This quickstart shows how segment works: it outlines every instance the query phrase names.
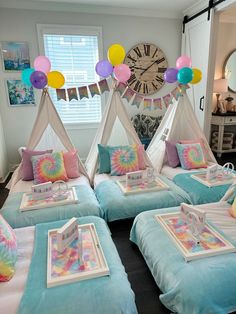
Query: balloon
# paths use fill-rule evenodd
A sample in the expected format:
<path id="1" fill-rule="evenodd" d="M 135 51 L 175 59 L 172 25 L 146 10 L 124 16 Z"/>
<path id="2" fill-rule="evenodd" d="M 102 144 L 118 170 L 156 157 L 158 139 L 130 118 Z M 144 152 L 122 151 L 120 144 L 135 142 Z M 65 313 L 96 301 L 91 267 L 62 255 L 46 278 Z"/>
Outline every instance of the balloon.
<path id="1" fill-rule="evenodd" d="M 177 79 L 178 69 L 174 68 L 169 68 L 165 71 L 164 76 L 164 80 L 168 83 L 173 83 L 177 81 Z"/>
<path id="2" fill-rule="evenodd" d="M 122 63 L 125 57 L 125 51 L 124 47 L 118 44 L 113 44 L 115 45 L 110 46 L 108 50 L 108 59 L 110 63 L 114 66 L 118 65 Z"/>
<path id="3" fill-rule="evenodd" d="M 120 64 L 115 66 L 113 72 L 116 79 L 117 80 L 120 82 L 125 82 L 129 79 L 131 75 L 131 71 L 129 67 L 125 64 Z"/>
<path id="4" fill-rule="evenodd" d="M 183 68 L 184 67 L 191 67 L 192 63 L 191 58 L 187 57 L 189 56 L 183 55 L 179 57 L 176 62 L 176 68 L 179 69 Z"/>
<path id="5" fill-rule="evenodd" d="M 47 74 L 48 84 L 48 86 L 55 88 L 60 88 L 64 85 L 65 81 L 65 79 L 62 73 L 58 71 L 52 71 Z"/>
<path id="6" fill-rule="evenodd" d="M 196 84 L 200 82 L 202 78 L 202 73 L 200 69 L 194 68 L 192 69 L 193 73 L 193 77 L 192 81 L 189 82 L 192 84 Z"/>
<path id="7" fill-rule="evenodd" d="M 99 76 L 101 76 L 105 78 L 109 76 L 113 71 L 113 67 L 109 61 L 105 60 L 102 60 L 97 63 L 95 68 L 96 72 Z"/>
<path id="8" fill-rule="evenodd" d="M 31 84 L 32 82 L 33 87 L 37 88 L 38 89 L 43 89 L 47 84 L 47 78 L 45 74 L 46 73 L 44 73 L 40 71 L 35 71 L 31 74 L 30 79 Z"/>
<path id="9" fill-rule="evenodd" d="M 24 69 L 21 74 L 21 78 L 24 84 L 28 86 L 32 86 L 32 84 L 30 80 L 30 78 L 31 74 L 35 71 L 34 68 L 26 68 L 28 69 Z"/>
<path id="10" fill-rule="evenodd" d="M 193 70 L 191 68 L 185 67 L 183 68 L 181 68 L 178 72 L 177 77 L 178 81 L 182 84 L 186 84 L 190 82 L 193 78 Z"/>
<path id="11" fill-rule="evenodd" d="M 51 67 L 51 64 L 49 59 L 45 56 L 39 56 L 35 58 L 34 63 L 34 67 L 36 71 L 40 71 L 45 73 L 46 74 L 50 71 Z"/>

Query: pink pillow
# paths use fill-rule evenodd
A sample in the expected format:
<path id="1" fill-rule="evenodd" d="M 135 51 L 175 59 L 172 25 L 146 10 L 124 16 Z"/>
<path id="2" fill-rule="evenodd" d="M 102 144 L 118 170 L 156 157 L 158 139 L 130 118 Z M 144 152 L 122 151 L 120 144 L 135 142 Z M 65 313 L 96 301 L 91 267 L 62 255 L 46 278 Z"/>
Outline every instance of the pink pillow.
<path id="1" fill-rule="evenodd" d="M 35 179 L 34 178 L 32 163 L 31 158 L 33 156 L 42 155 L 46 153 L 52 153 L 53 150 L 36 151 L 25 149 L 26 150 L 22 150 L 22 179 L 26 181 L 31 180 Z"/>
<path id="2" fill-rule="evenodd" d="M 76 149 L 73 151 L 63 152 L 64 164 L 67 175 L 67 177 L 73 179 L 73 178 L 77 178 L 80 176 L 79 169 L 79 162 Z"/>
<path id="3" fill-rule="evenodd" d="M 174 168 L 180 165 L 180 162 L 176 146 L 176 144 L 179 142 L 175 141 L 170 141 L 166 140 L 165 142 L 166 146 L 166 152 L 168 164 L 170 167 Z"/>
<path id="4" fill-rule="evenodd" d="M 143 144 L 137 145 L 139 144 L 133 144 L 134 148 L 137 150 L 138 160 L 139 170 L 144 170 L 146 169 L 146 165 L 144 155 L 144 146 Z"/>

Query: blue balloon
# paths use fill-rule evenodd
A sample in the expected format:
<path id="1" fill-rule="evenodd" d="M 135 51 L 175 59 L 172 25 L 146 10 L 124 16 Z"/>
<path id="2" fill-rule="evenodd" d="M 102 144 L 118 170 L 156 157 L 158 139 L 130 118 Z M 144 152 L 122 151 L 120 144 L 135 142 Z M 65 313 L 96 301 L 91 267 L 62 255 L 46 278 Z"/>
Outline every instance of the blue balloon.
<path id="1" fill-rule="evenodd" d="M 177 78 L 179 82 L 179 83 L 184 84 L 186 84 L 192 81 L 193 77 L 193 70 L 191 68 L 185 67 L 183 68 L 182 68 L 178 71 Z"/>
<path id="2" fill-rule="evenodd" d="M 25 85 L 30 86 L 31 88 L 32 84 L 30 80 L 30 78 L 31 74 L 36 70 L 33 68 L 29 68 L 25 69 L 22 71 L 21 78 Z"/>

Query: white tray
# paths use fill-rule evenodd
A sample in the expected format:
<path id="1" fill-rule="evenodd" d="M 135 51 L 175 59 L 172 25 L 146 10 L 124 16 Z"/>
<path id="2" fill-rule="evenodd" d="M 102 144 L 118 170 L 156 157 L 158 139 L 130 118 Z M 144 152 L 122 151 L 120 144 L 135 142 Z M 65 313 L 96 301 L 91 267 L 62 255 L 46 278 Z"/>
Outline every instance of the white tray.
<path id="1" fill-rule="evenodd" d="M 195 174 L 191 175 L 192 178 L 199 182 L 208 187 L 219 186 L 228 184 L 232 184 L 236 179 L 236 175 L 232 174 L 223 179 L 220 179 L 216 177 L 216 179 L 213 179 L 208 181 L 206 178 L 206 173 L 198 173 L 200 174 Z"/>

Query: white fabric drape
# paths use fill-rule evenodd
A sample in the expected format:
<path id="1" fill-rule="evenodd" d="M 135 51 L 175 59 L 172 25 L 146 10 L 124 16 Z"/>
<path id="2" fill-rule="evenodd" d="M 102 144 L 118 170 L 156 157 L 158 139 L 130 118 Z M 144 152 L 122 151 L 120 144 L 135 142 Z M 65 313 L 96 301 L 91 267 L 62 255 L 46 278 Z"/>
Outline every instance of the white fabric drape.
<path id="1" fill-rule="evenodd" d="M 147 149 L 147 153 L 155 169 L 160 172 L 164 163 L 165 159 L 165 140 L 196 140 L 201 139 L 204 144 L 204 154 L 207 161 L 208 162 L 218 163 L 217 162 L 213 154 L 204 134 L 198 122 L 193 110 L 187 94 L 182 95 L 179 99 L 169 106 L 164 117 L 159 126 L 152 140 Z"/>
<path id="2" fill-rule="evenodd" d="M 140 140 L 129 118 L 121 98 L 119 93 L 114 89 L 110 93 L 109 98 L 104 111 L 101 123 L 98 129 L 96 134 L 85 164 L 88 174 L 90 178 L 91 182 L 93 182 L 95 174 L 97 170 L 98 162 L 98 150 L 97 145 L 100 144 L 107 145 L 108 143 L 112 145 L 119 145 L 119 143 L 112 143 L 109 141 L 115 122 L 117 118 L 120 120 L 121 124 L 124 129 L 128 139 L 128 143 L 134 143 L 141 144 Z M 152 165 L 145 151 L 145 159 L 146 165 L 151 166 Z"/>

